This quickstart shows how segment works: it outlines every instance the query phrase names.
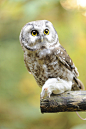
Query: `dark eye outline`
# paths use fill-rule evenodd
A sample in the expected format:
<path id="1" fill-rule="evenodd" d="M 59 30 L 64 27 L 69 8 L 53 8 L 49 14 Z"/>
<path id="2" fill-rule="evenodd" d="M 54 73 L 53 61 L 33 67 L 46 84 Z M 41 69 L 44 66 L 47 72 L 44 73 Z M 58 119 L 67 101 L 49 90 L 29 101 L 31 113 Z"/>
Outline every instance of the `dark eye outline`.
<path id="1" fill-rule="evenodd" d="M 49 35 L 49 30 L 47 29 L 45 29 L 44 32 L 45 35 Z"/>
<path id="2" fill-rule="evenodd" d="M 38 35 L 38 31 L 36 30 L 32 30 L 31 33 L 32 36 L 37 36 Z"/>

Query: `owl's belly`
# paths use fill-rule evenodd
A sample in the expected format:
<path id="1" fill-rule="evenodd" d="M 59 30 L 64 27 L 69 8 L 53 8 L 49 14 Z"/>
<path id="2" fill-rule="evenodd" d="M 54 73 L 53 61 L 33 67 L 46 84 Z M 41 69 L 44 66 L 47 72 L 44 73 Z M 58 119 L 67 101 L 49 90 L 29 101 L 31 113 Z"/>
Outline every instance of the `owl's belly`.
<path id="1" fill-rule="evenodd" d="M 30 70 L 39 86 L 42 87 L 48 78 L 55 78 L 59 77 L 65 80 L 69 80 L 70 78 L 70 76 L 71 72 L 63 66 L 62 62 L 61 64 L 59 60 L 55 58 L 55 56 L 51 59 L 46 57 L 43 61 L 43 59 L 35 58 L 32 60 L 31 59 L 33 58 L 29 58 L 28 63 Z"/>

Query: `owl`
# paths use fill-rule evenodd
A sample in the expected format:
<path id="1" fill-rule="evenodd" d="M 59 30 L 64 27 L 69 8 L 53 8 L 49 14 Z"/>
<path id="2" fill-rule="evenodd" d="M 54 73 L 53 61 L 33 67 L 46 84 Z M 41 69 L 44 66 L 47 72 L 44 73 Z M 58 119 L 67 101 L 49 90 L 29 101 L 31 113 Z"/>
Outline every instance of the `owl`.
<path id="1" fill-rule="evenodd" d="M 33 75 L 38 85 L 42 88 L 41 97 L 48 96 L 50 97 L 51 94 L 58 94 L 62 93 L 66 91 L 73 90 L 84 90 L 84 86 L 81 81 L 77 78 L 79 75 L 79 74 L 72 60 L 67 53 L 67 52 L 59 42 L 58 35 L 54 27 L 50 21 L 44 20 L 40 20 L 36 21 L 33 21 L 26 24 L 22 29 L 20 33 L 20 43 L 24 52 L 24 61 L 28 71 Z"/>

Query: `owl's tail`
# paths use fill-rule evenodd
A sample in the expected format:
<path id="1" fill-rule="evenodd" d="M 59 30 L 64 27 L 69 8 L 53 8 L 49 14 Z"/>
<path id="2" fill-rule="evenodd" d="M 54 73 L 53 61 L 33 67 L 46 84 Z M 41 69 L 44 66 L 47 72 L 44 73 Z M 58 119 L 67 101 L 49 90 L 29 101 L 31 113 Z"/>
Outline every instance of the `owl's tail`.
<path id="1" fill-rule="evenodd" d="M 72 89 L 73 91 L 78 90 L 85 90 L 85 88 L 83 84 L 79 79 L 75 78 L 73 78 L 73 82 Z"/>

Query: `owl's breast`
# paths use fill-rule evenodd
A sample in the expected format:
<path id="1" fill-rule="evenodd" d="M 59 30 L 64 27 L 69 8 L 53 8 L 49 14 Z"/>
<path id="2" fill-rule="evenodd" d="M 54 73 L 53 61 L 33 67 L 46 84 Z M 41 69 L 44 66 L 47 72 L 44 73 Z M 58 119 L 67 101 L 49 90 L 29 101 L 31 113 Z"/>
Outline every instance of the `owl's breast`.
<path id="1" fill-rule="evenodd" d="M 50 78 L 58 78 L 56 77 L 65 78 L 66 76 L 66 80 L 67 79 L 70 73 L 69 74 L 69 70 L 65 69 L 63 65 L 62 65 L 58 59 L 54 54 L 55 53 L 49 54 L 44 53 L 46 54 L 42 56 L 42 52 L 41 54 L 39 53 L 29 53 L 26 57 L 28 67 L 29 67 L 31 72 L 36 80 L 39 86 L 42 87 L 47 79 Z"/>

